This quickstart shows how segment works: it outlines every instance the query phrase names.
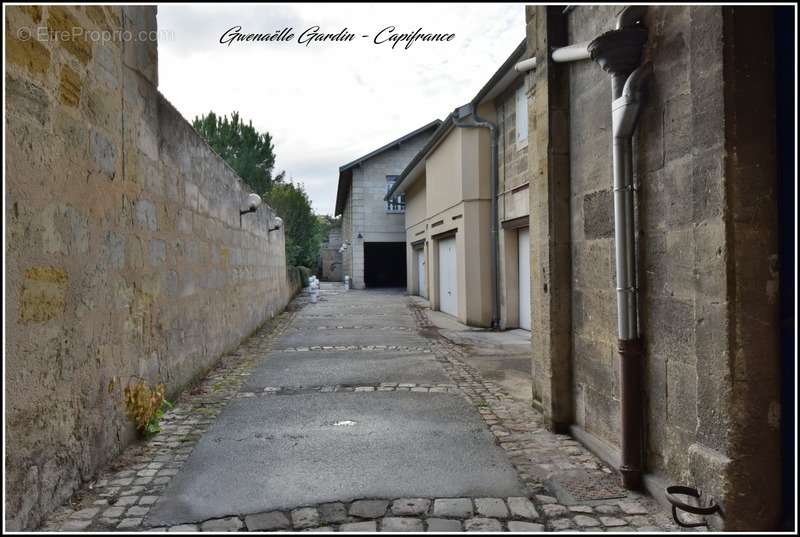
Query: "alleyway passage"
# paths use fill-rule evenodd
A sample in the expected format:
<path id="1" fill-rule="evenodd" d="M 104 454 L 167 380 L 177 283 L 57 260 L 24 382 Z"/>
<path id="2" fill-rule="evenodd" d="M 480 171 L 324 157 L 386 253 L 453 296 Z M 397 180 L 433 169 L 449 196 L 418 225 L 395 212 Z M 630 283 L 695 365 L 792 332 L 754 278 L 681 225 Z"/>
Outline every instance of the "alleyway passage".
<path id="1" fill-rule="evenodd" d="M 512 400 L 491 382 L 484 382 L 464 359 L 464 350 L 444 339 L 428 321 L 426 310 L 399 291 L 346 291 L 326 284 L 320 301 L 312 305 L 304 295 L 295 300 L 289 311 L 258 332 L 181 400 L 165 419 L 161 434 L 129 449 L 106 473 L 51 519 L 44 529 L 160 529 L 217 531 L 301 529 L 413 531 L 607 529 L 646 530 L 677 529 L 665 512 L 650 499 L 620 490 L 611 472 L 569 437 L 549 433 L 539 426 L 539 416 L 525 402 Z"/>

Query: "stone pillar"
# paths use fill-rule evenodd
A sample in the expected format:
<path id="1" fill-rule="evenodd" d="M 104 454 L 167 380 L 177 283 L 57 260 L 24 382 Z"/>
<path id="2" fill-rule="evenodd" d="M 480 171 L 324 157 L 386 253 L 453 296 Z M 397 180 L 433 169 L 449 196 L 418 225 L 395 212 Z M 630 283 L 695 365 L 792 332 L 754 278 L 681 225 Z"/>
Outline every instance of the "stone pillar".
<path id="1" fill-rule="evenodd" d="M 573 408 L 571 372 L 571 317 L 570 244 L 568 102 L 569 97 L 567 69 L 553 67 L 549 52 L 552 47 L 566 44 L 566 27 L 561 6 L 526 6 L 528 48 L 537 58 L 537 68 L 528 74 L 529 137 L 530 223 L 532 350 L 533 402 L 544 414 L 546 427 L 562 433 L 573 421 Z"/>
<path id="2" fill-rule="evenodd" d="M 689 449 L 691 474 L 697 486 L 721 505 L 723 514 L 710 520 L 714 528 L 728 530 L 777 530 L 781 521 L 780 378 L 778 260 L 778 233 L 775 126 L 773 13 L 770 7 L 723 7 L 715 22 L 721 31 L 724 126 L 713 138 L 724 145 L 724 201 L 718 227 L 705 226 L 703 244 L 723 244 L 717 252 L 707 250 L 697 263 L 703 268 L 711 259 L 721 259 L 724 276 L 716 301 L 700 294 L 697 305 L 701 322 L 697 330 L 698 357 L 697 440 Z M 709 93 L 699 72 L 692 79 L 693 98 L 702 101 Z M 723 318 L 726 334 L 711 334 L 703 325 L 712 325 L 717 318 Z M 704 289 L 717 289 L 705 271 L 700 274 Z M 709 28 L 696 28 L 698 39 L 709 33 Z"/>

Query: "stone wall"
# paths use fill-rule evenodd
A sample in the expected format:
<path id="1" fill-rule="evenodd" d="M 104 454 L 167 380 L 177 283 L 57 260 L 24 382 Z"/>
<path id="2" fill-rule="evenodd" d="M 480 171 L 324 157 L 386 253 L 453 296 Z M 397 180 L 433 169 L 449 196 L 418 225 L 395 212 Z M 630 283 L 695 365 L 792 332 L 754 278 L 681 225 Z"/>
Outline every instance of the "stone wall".
<path id="1" fill-rule="evenodd" d="M 6 199 L 7 206 L 6 385 L 6 520 L 8 529 L 31 529 L 136 436 L 122 403 L 120 387 L 108 390 L 114 377 L 124 384 L 133 376 L 166 384 L 169 398 L 207 371 L 222 354 L 232 350 L 262 323 L 283 310 L 293 290 L 287 283 L 283 231 L 267 232 L 273 212 L 267 206 L 240 218 L 239 207 L 249 192 L 234 172 L 219 158 L 157 90 L 157 42 L 139 31 L 156 30 L 156 7 L 22 6 L 7 8 Z M 73 29 L 133 32 L 108 41 L 74 37 L 46 40 L 24 39 L 24 29 L 40 28 L 74 34 Z"/>
<path id="2" fill-rule="evenodd" d="M 729 9 L 716 6 L 651 6 L 644 21 L 650 33 L 644 56 L 655 65 L 634 143 L 640 320 L 644 345 L 645 469 L 658 485 L 676 483 L 694 485 L 723 505 L 723 516 L 712 519 L 713 526 L 733 529 L 775 527 L 780 465 L 779 461 L 777 413 L 778 391 L 776 232 L 774 166 L 774 106 L 771 95 L 771 15 L 757 9 Z M 569 282 L 550 286 L 551 292 L 570 296 L 570 345 L 556 348 L 548 340 L 555 332 L 545 311 L 542 334 L 534 334 L 534 396 L 555 428 L 573 422 L 587 439 L 615 459 L 620 445 L 619 363 L 616 348 L 616 310 L 611 139 L 611 86 L 608 74 L 590 60 L 548 65 L 546 69 L 568 75 L 568 80 L 548 79 L 550 98 L 567 99 L 566 113 L 535 103 L 541 93 L 533 91 L 532 122 L 541 117 L 554 129 L 546 139 L 547 155 L 539 147 L 530 151 L 534 178 L 541 174 L 562 193 L 568 192 Z M 615 18 L 622 6 L 577 6 L 566 17 L 567 40 L 556 45 L 586 41 L 614 27 Z M 559 211 L 557 196 L 537 185 L 531 195 L 532 228 L 540 207 Z M 539 287 L 552 259 L 561 257 L 552 247 L 533 275 L 532 289 Z M 529 37 L 546 26 L 531 24 L 544 10 L 529 10 Z M 565 167 L 540 164 L 561 153 L 569 156 Z M 547 230 L 543 244 L 558 244 L 556 229 Z M 551 21 L 546 31 L 557 35 L 558 22 Z M 529 140 L 539 136 L 534 124 Z M 557 186 L 568 178 L 567 188 Z"/>
<path id="3" fill-rule="evenodd" d="M 650 31 L 647 54 L 655 69 L 636 139 L 638 201 L 641 307 L 640 317 L 646 352 L 647 434 L 647 466 L 652 470 L 688 480 L 688 446 L 691 442 L 697 421 L 696 396 L 698 355 L 712 350 L 697 347 L 695 306 L 709 293 L 720 293 L 705 281 L 706 273 L 719 282 L 724 272 L 724 258 L 714 253 L 725 246 L 721 230 L 722 152 L 718 145 L 698 144 L 704 154 L 692 154 L 693 137 L 700 134 L 690 118 L 713 109 L 721 110 L 722 97 L 721 10 L 709 7 L 674 6 L 649 10 L 647 24 Z M 616 311 L 613 204 L 610 150 L 610 114 L 611 88 L 609 76 L 592 61 L 570 64 L 570 121 L 573 302 L 573 370 L 575 382 L 575 422 L 585 430 L 616 446 L 620 442 L 619 385 L 616 349 Z M 577 9 L 567 18 L 570 42 L 587 41 L 611 27 L 620 6 L 584 7 Z M 700 73 L 720 85 L 701 110 L 693 109 L 691 73 Z M 692 17 L 706 19 L 703 54 L 693 53 Z M 704 133 L 722 133 L 722 114 L 705 115 Z M 702 157 L 705 174 L 695 178 L 693 169 Z M 699 264 L 703 269 L 701 282 L 695 278 Z"/>
<path id="4" fill-rule="evenodd" d="M 529 213 L 529 181 L 528 150 L 527 139 L 522 143 L 518 143 L 516 137 L 516 91 L 521 84 L 527 92 L 526 76 L 520 75 L 517 81 L 494 99 L 499 134 L 498 197 L 499 253 L 500 325 L 502 329 L 515 328 L 520 327 L 519 310 L 518 229 L 528 228 L 528 222 L 520 223 L 517 219 L 525 220 Z M 513 222 L 516 227 L 507 227 Z"/>
<path id="5" fill-rule="evenodd" d="M 322 242 L 320 253 L 320 266 L 318 267 L 319 279 L 322 281 L 343 281 L 343 268 L 342 264 L 343 254 L 339 250 L 342 245 L 342 229 L 341 222 L 330 229 L 327 238 Z"/>

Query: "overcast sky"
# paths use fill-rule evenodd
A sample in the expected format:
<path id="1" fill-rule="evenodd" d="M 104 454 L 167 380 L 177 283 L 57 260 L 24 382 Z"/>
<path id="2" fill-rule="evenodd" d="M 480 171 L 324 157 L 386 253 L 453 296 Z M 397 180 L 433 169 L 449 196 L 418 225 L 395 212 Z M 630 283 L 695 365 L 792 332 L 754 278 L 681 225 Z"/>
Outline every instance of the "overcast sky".
<path id="1" fill-rule="evenodd" d="M 275 172 L 286 170 L 288 177 L 303 183 L 318 213 L 333 214 L 339 166 L 450 112 L 471 99 L 525 36 L 524 4 L 321 4 L 265 5 L 200 4 L 158 6 L 158 28 L 172 36 L 159 41 L 159 89 L 189 121 L 210 109 L 222 115 L 237 110 L 259 130 L 273 135 L 277 158 Z M 372 43 L 376 34 L 392 24 L 398 33 L 411 33 L 421 26 L 424 32 L 456 34 L 450 42 L 417 42 L 409 48 Z M 290 42 L 235 42 L 230 45 L 220 44 L 221 35 L 234 26 L 242 26 L 241 33 L 273 34 L 288 26 L 295 35 Z M 322 33 L 337 33 L 345 28 L 356 36 L 355 41 L 301 44 L 297 40 L 307 28 L 317 25 Z"/>

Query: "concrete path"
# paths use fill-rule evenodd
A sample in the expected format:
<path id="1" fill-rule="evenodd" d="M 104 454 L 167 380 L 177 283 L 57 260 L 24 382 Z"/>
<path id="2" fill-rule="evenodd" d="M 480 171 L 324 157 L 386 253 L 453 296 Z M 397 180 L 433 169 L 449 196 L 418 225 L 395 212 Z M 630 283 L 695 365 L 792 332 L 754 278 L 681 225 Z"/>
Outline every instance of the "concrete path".
<path id="1" fill-rule="evenodd" d="M 458 393 L 415 391 L 340 391 L 343 387 L 391 385 L 448 385 L 449 379 L 430 352 L 430 341 L 412 328 L 414 320 L 403 293 L 395 291 L 326 291 L 321 302 L 306 305 L 272 347 L 273 351 L 262 357 L 241 390 L 256 396 L 237 399 L 228 404 L 152 510 L 148 519 L 153 525 L 162 526 L 199 522 L 214 518 L 362 498 L 429 497 L 509 497 L 525 495 L 525 489 L 504 451 L 499 448 L 478 414 Z M 284 393 L 264 397 L 265 389 Z"/>
<path id="2" fill-rule="evenodd" d="M 620 489 L 616 473 L 569 436 L 550 433 L 542 427 L 542 416 L 532 408 L 525 387 L 525 334 L 480 332 L 455 324 L 399 291 L 344 291 L 327 285 L 318 304 L 311 304 L 305 293 L 230 354 L 223 356 L 213 371 L 182 394 L 162 420 L 159 434 L 130 446 L 42 525 L 43 531 L 271 531 L 284 530 L 436 532 L 461 531 L 678 531 L 667 510 L 645 495 Z"/>
<path id="3" fill-rule="evenodd" d="M 450 315 L 437 311 L 427 310 L 429 320 L 438 330 L 439 335 L 465 350 L 464 359 L 466 363 L 476 368 L 480 373 L 483 379 L 495 382 L 514 398 L 521 401 L 532 402 L 531 353 L 530 331 L 519 329 L 496 332 L 488 329 L 466 326 Z M 429 308 L 429 302 L 421 297 L 413 296 L 408 299 L 418 307 Z"/>

